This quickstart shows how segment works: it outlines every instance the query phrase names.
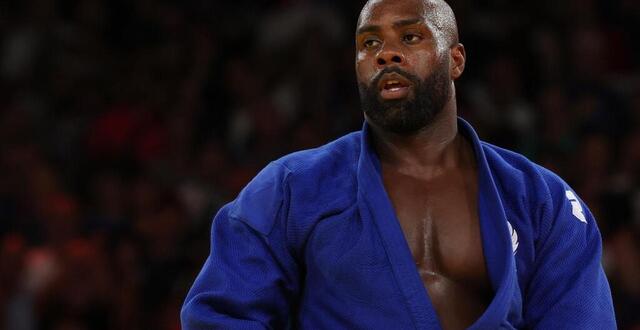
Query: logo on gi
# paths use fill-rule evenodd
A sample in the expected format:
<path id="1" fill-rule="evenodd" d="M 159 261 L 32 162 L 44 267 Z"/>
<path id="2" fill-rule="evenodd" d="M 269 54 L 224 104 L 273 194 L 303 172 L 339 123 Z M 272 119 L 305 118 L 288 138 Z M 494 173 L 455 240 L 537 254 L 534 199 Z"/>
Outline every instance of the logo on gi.
<path id="1" fill-rule="evenodd" d="M 565 194 L 567 199 L 570 201 L 572 209 L 572 214 L 580 221 L 584 223 L 587 223 L 587 221 L 582 207 L 576 196 L 573 191 L 569 190 L 566 190 Z"/>
<path id="2" fill-rule="evenodd" d="M 517 233 L 510 223 L 511 222 L 507 221 L 508 229 L 510 233 L 511 237 L 512 247 L 513 254 L 515 255 L 517 249 L 519 244 L 518 234 Z"/>

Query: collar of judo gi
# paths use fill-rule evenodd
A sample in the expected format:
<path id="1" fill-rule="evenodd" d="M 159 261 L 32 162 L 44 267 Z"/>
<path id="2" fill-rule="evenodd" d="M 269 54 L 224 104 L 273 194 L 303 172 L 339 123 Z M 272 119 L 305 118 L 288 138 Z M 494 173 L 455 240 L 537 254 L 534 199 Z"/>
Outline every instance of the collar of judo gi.
<path id="1" fill-rule="evenodd" d="M 381 167 L 379 159 L 371 143 L 371 128 L 365 121 L 361 133 L 361 150 L 358 162 L 358 197 L 361 215 L 372 220 L 378 228 L 385 249 L 393 270 L 398 286 L 404 295 L 417 327 L 440 328 L 438 319 L 418 272 L 410 250 L 384 187 L 381 175 Z M 478 329 L 497 328 L 506 318 L 512 307 L 514 291 L 518 289 L 515 267 L 507 221 L 501 198 L 495 183 L 491 164 L 499 159 L 488 159 L 484 148 L 491 148 L 479 139 L 472 126 L 462 118 L 458 118 L 458 129 L 472 144 L 477 162 L 478 174 L 478 210 L 485 261 L 495 296 L 488 308 L 470 329 Z"/>

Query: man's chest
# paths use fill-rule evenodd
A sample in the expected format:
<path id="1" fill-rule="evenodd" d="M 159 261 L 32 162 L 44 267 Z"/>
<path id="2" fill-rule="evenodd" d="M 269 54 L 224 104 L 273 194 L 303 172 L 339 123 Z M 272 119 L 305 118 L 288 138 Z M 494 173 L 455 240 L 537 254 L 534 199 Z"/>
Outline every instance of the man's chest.
<path id="1" fill-rule="evenodd" d="M 473 173 L 461 172 L 452 172 L 431 180 L 427 180 L 395 174 L 385 176 L 385 186 L 406 240 L 418 265 L 426 267 L 430 271 L 446 274 L 464 280 L 485 273 L 482 243 L 477 207 L 477 185 Z"/>
<path id="2" fill-rule="evenodd" d="M 492 292 L 485 264 L 477 207 L 477 186 L 474 172 L 451 172 L 431 180 L 422 180 L 401 175 L 385 175 L 385 187 L 393 205 L 398 220 L 415 262 L 418 271 L 445 328 L 457 328 L 469 326 L 485 309 L 491 300 Z"/>

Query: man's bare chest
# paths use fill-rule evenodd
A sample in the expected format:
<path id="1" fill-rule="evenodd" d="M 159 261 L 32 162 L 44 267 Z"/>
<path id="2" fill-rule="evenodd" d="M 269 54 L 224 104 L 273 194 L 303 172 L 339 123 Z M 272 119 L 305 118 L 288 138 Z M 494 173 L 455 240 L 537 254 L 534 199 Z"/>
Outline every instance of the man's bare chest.
<path id="1" fill-rule="evenodd" d="M 492 292 L 485 264 L 477 207 L 477 180 L 474 172 L 451 172 L 432 180 L 424 180 L 392 173 L 385 176 L 385 187 L 392 202 L 400 225 L 426 289 L 445 329 L 463 328 L 472 324 L 488 306 L 492 296 Z"/>

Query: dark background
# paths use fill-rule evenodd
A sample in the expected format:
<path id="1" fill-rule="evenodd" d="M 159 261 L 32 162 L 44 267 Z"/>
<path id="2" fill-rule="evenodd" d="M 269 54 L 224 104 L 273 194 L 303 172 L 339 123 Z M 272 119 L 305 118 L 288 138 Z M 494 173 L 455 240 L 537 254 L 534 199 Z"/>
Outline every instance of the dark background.
<path id="1" fill-rule="evenodd" d="M 179 307 L 208 252 L 210 220 L 222 203 L 229 202 L 254 174 L 269 161 L 294 150 L 318 146 L 362 125 L 354 73 L 354 29 L 362 1 L 272 1 L 30 0 L 0 2 L 0 329 L 179 329 Z M 467 0 L 453 2 L 468 57 L 466 72 L 457 84 L 460 114 L 474 125 L 482 139 L 520 152 L 563 176 L 587 203 L 599 222 L 605 247 L 603 261 L 611 283 L 620 329 L 640 329 L 640 92 L 639 40 L 640 0 L 545 0 L 539 1 Z"/>

